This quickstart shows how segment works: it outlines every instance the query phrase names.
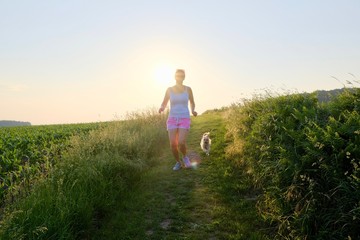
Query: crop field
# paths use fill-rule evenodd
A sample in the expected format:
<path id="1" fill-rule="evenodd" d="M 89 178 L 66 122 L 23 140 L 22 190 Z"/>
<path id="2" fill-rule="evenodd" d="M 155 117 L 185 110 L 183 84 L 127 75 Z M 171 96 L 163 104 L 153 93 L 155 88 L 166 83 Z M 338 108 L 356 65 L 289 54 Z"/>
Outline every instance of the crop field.
<path id="1" fill-rule="evenodd" d="M 75 124 L 59 125 L 37 126 L 7 127 L 0 128 L 0 207 L 7 201 L 11 203 L 17 195 L 28 191 L 32 184 L 38 177 L 46 175 L 58 158 L 60 158 L 62 152 L 70 146 L 69 139 L 71 136 L 85 134 L 92 130 L 98 129 L 106 124 L 95 123 L 91 124 Z"/>
<path id="2" fill-rule="evenodd" d="M 67 125 L 2 129 L 2 166 L 3 206 L 1 210 L 0 229 L 0 239 L 67 239 L 82 238 L 88 234 L 85 230 L 93 226 L 94 222 L 101 220 L 102 216 L 111 212 L 114 205 L 123 194 L 136 180 L 141 172 L 152 164 L 153 157 L 159 154 L 159 149 L 154 146 L 162 143 L 168 137 L 162 127 L 166 123 L 163 116 L 147 113 L 129 114 L 127 121 L 120 121 L 101 124 Z"/>

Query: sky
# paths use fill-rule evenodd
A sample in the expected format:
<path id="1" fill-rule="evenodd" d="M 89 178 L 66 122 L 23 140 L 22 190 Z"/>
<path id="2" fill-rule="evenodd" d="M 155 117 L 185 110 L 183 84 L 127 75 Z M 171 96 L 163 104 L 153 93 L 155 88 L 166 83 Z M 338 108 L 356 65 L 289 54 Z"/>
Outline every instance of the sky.
<path id="1" fill-rule="evenodd" d="M 346 80 L 360 79 L 360 0 L 271 0 L 221 0 L 154 0 L 150 1 L 140 0 L 125 1 L 115 0 L 61 0 L 56 1 L 38 0 L 0 0 L 0 120 L 30 121 L 33 125 L 106 121 L 124 118 L 126 113 L 153 108 L 159 108 L 167 88 L 175 83 L 174 70 L 182 67 L 186 72 L 185 84 L 192 88 L 198 112 L 230 105 L 268 89 L 278 92 L 308 92 L 341 88 Z"/>

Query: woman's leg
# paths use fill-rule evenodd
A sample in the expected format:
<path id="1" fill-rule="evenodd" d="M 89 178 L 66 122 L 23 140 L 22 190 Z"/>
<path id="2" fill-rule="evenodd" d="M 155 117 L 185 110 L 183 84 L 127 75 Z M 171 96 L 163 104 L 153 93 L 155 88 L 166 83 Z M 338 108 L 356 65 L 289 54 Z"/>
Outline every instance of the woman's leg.
<path id="1" fill-rule="evenodd" d="M 178 128 L 178 141 L 179 149 L 183 156 L 184 157 L 186 156 L 187 152 L 186 145 L 186 141 L 189 131 L 189 129 L 184 129 L 180 128 L 179 130 Z"/>
<path id="2" fill-rule="evenodd" d="M 179 156 L 178 144 L 179 140 L 179 133 L 178 129 L 172 129 L 168 130 L 168 132 L 169 138 L 171 150 L 176 161 L 181 163 Z"/>

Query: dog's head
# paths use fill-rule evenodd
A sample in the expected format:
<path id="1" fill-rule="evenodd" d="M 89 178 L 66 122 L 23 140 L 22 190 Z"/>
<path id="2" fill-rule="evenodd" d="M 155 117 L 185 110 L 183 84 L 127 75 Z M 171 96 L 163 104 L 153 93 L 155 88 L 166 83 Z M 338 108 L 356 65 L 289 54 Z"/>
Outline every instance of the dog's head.
<path id="1" fill-rule="evenodd" d="M 204 132 L 202 139 L 203 137 L 203 141 L 206 143 L 209 143 L 210 136 L 210 132 L 206 132 L 205 134 Z"/>

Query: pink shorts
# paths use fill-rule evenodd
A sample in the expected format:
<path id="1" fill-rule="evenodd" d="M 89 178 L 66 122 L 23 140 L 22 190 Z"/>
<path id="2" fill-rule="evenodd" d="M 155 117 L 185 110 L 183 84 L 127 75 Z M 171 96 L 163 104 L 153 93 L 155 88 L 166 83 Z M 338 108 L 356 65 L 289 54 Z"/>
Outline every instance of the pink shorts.
<path id="1" fill-rule="evenodd" d="M 183 118 L 169 117 L 167 121 L 167 130 L 182 128 L 183 129 L 190 129 L 190 125 L 191 121 L 190 118 Z"/>

